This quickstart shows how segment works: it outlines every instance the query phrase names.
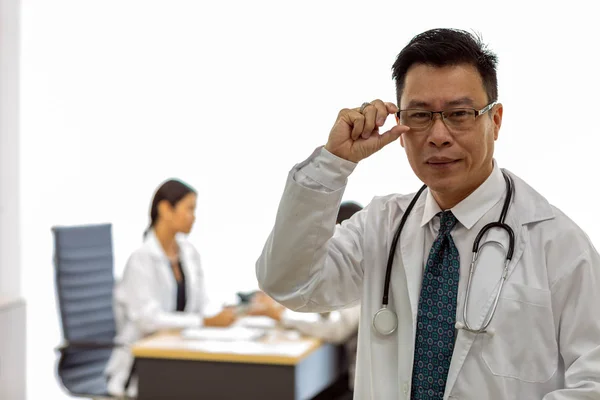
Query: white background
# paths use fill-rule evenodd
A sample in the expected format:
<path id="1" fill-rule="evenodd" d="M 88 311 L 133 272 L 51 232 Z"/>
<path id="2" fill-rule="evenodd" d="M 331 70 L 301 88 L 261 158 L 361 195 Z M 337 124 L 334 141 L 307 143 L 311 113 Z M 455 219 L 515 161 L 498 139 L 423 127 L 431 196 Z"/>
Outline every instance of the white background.
<path id="1" fill-rule="evenodd" d="M 499 56 L 499 97 L 504 106 L 504 121 L 495 153 L 499 164 L 521 176 L 580 225 L 598 245 L 600 239 L 595 200 L 599 140 L 598 117 L 600 85 L 596 56 L 599 41 L 594 2 L 520 2 L 518 7 L 487 1 L 290 1 L 23 0 L 22 19 L 21 98 L 21 166 L 22 286 L 28 305 L 27 370 L 29 400 L 70 398 L 60 390 L 55 374 L 56 353 L 52 349 L 61 342 L 54 288 L 51 225 L 109 222 L 114 224 L 115 274 L 120 277 L 126 258 L 141 242 L 153 190 L 164 179 L 175 175 L 199 189 L 198 221 L 190 238 L 200 250 L 212 294 L 255 288 L 254 263 L 269 232 L 288 170 L 324 142 L 339 109 L 377 98 L 395 101 L 391 69 L 396 55 L 414 34 L 433 27 L 454 27 L 477 31 Z M 351 178 L 344 198 L 366 204 L 374 195 L 415 191 L 420 185 L 411 171 L 402 148 L 396 142 L 360 165 Z"/>

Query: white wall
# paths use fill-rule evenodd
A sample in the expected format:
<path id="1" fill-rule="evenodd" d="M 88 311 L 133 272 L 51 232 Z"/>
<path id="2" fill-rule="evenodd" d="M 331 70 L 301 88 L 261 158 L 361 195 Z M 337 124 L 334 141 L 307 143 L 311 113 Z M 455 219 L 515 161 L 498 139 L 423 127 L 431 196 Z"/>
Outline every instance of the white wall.
<path id="1" fill-rule="evenodd" d="M 19 142 L 19 0 L 0 0 L 0 399 L 21 400 L 25 399 L 25 330 L 26 308 L 23 300 L 20 238 Z"/>
<path id="2" fill-rule="evenodd" d="M 0 297 L 0 399 L 13 400 L 26 400 L 26 364 L 25 366 L 26 359 L 25 355 L 26 341 L 25 329 L 26 319 L 26 306 L 24 301 L 20 298 L 9 300 Z"/>
<path id="3" fill-rule="evenodd" d="M 588 211 L 596 206 L 593 196 L 600 131 L 596 120 L 600 87 L 594 55 L 598 37 L 592 4 L 574 0 L 558 8 L 549 2 L 522 2 L 514 9 L 496 2 L 316 1 L 290 2 L 259 0 L 255 1 L 29 0 L 23 6 L 22 121 L 21 186 L 24 291 L 29 304 L 28 371 L 30 399 L 61 397 L 53 372 L 55 359 L 52 349 L 60 340 L 54 297 L 51 225 L 110 221 L 114 224 L 116 275 L 120 275 L 127 256 L 140 242 L 152 191 L 164 177 L 178 176 L 200 189 L 198 222 L 192 237 L 201 252 L 213 292 L 255 288 L 254 262 L 269 231 L 288 169 L 324 142 L 339 109 L 377 98 L 395 101 L 390 68 L 398 52 L 414 34 L 433 27 L 446 26 L 477 30 L 499 55 L 500 98 L 505 107 L 504 122 L 497 148 L 498 163 L 523 177 L 582 226 L 596 243 L 600 243 L 600 229 Z M 399 145 L 393 144 L 376 156 L 363 162 L 352 177 L 345 197 L 366 204 L 373 195 L 416 190 L 419 186 Z"/>
<path id="4" fill-rule="evenodd" d="M 19 26 L 18 22 L 19 12 L 19 2 L 14 0 L 0 0 L 0 298 L 11 299 L 18 299 L 21 295 L 20 251 L 19 196 L 19 98 L 19 48 Z"/>

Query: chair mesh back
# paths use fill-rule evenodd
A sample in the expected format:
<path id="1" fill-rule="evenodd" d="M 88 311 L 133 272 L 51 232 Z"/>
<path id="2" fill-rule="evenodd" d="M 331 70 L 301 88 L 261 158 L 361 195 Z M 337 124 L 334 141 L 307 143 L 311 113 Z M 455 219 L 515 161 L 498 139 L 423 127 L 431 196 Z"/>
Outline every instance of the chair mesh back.
<path id="1" fill-rule="evenodd" d="M 114 284 L 112 234 L 110 224 L 64 227 L 56 227 L 52 229 L 54 236 L 54 259 L 56 278 L 56 285 L 63 335 L 66 342 L 91 341 L 113 342 L 116 332 L 113 309 L 113 288 Z M 58 368 L 58 373 L 65 387 L 73 393 L 86 394 L 106 394 L 105 379 L 102 375 L 112 349 L 83 349 L 71 348 L 63 352 Z"/>

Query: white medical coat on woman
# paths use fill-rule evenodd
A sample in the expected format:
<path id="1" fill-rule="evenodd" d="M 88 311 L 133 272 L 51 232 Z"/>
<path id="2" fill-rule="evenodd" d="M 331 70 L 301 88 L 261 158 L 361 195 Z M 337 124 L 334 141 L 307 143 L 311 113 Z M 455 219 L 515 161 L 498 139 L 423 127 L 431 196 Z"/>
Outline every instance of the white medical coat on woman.
<path id="1" fill-rule="evenodd" d="M 157 239 L 153 231 L 149 231 L 142 246 L 133 253 L 128 260 L 121 280 L 116 285 L 114 293 L 114 301 L 117 335 L 115 340 L 127 346 L 114 349 L 105 372 L 108 378 L 109 393 L 121 396 L 133 364 L 133 358 L 129 346 L 145 336 L 163 330 L 201 327 L 208 302 L 199 254 L 192 244 L 180 235 L 176 238 L 180 251 L 180 260 L 185 278 L 186 292 L 186 305 L 183 312 L 176 312 L 177 284 L 170 262 Z M 136 396 L 137 384 L 135 378 L 130 385 L 129 395 Z"/>
<path id="2" fill-rule="evenodd" d="M 413 195 L 392 195 L 374 198 L 367 207 L 336 228 L 336 217 L 348 177 L 356 165 L 333 155 L 324 149 L 317 149 L 309 159 L 293 168 L 288 177 L 273 229 L 256 264 L 256 272 L 260 288 L 289 309 L 306 312 L 325 312 L 360 303 L 361 313 L 354 398 L 361 400 L 389 400 L 410 398 L 416 320 L 424 262 L 439 227 L 435 214 L 440 209 L 428 190 L 422 194 L 408 218 L 395 253 L 391 276 L 389 308 L 398 314 L 398 329 L 388 337 L 377 333 L 372 326 L 373 316 L 381 307 L 386 265 L 393 236 Z M 515 232 L 514 254 L 509 265 L 509 274 L 490 328 L 495 334 L 475 334 L 458 330 L 443 399 L 502 400 L 555 400 L 600 399 L 600 257 L 588 238 L 577 225 L 522 180 L 510 173 L 514 181 L 515 195 L 505 220 Z M 494 172 L 480 188 L 452 209 L 459 221 L 452 234 L 460 254 L 461 266 L 456 320 L 461 322 L 472 243 L 483 225 L 498 220 L 506 193 L 503 176 L 495 162 Z M 470 293 L 468 318 L 471 325 L 480 326 L 495 296 L 504 264 L 504 253 L 495 245 L 482 250 Z M 496 228 L 481 241 L 497 240 L 508 246 L 507 236 Z M 394 180 L 394 170 L 382 171 Z"/>
<path id="3" fill-rule="evenodd" d="M 354 306 L 331 312 L 324 316 L 313 313 L 300 313 L 287 309 L 283 313 L 281 317 L 281 323 L 283 327 L 295 329 L 305 335 L 321 339 L 325 342 L 335 344 L 343 344 L 347 358 L 349 378 L 348 386 L 351 390 L 354 384 L 356 364 L 357 338 L 358 328 L 360 317 L 360 306 Z"/>

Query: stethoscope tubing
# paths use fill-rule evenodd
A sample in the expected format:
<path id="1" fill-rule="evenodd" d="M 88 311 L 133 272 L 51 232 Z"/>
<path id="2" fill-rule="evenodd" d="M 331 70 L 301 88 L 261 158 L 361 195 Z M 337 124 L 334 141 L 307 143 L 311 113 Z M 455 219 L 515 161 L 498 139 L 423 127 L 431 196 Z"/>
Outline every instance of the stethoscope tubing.
<path id="1" fill-rule="evenodd" d="M 492 222 L 484 226 L 477 235 L 474 241 L 472 250 L 473 256 L 470 267 L 463 310 L 463 323 L 456 323 L 457 327 L 473 333 L 482 333 L 486 331 L 495 313 L 503 286 L 507 278 L 509 265 L 513 255 L 515 238 L 514 232 L 510 226 L 504 222 L 512 199 L 514 195 L 514 187 L 511 177 L 504 171 L 502 171 L 506 183 L 507 193 L 503 206 L 501 214 L 497 222 Z M 492 228 L 499 228 L 505 230 L 509 237 L 509 246 L 506 252 L 505 263 L 498 290 L 494 302 L 480 328 L 473 328 L 468 324 L 467 317 L 468 302 L 472 279 L 478 257 L 479 251 L 486 243 L 480 246 L 480 243 L 484 235 Z M 397 315 L 392 311 L 388 309 L 389 295 L 389 289 L 393 262 L 397 246 L 402 231 L 409 215 L 423 191 L 428 187 L 424 184 L 413 198 L 402 217 L 399 225 L 393 238 L 387 262 L 382 301 L 382 308 L 374 315 L 373 325 L 377 331 L 376 319 L 381 313 L 388 318 L 395 318 L 396 322 L 391 324 L 395 327 L 381 334 L 389 334 L 394 331 L 397 324 Z"/>

